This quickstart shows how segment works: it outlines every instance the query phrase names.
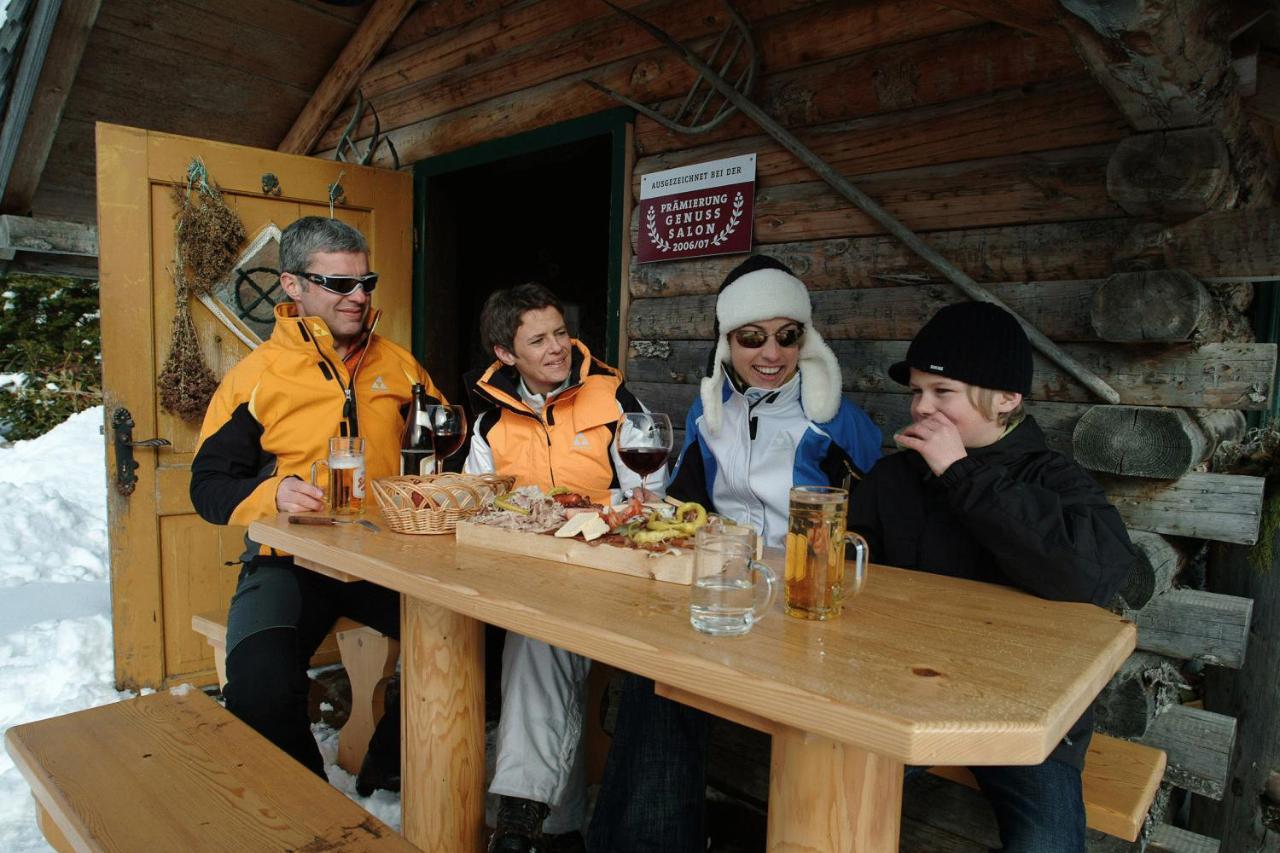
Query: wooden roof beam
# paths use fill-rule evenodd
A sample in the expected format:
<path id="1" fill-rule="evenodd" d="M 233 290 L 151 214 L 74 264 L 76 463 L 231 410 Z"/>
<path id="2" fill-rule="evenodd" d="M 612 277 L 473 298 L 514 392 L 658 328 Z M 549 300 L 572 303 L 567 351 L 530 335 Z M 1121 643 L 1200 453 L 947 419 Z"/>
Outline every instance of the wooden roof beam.
<path id="1" fill-rule="evenodd" d="M 1065 13 L 1055 0 L 943 0 L 941 5 L 969 13 L 994 22 L 1055 41 L 1065 41 L 1067 37 L 1058 20 Z"/>
<path id="2" fill-rule="evenodd" d="M 8 182 L 4 185 L 0 211 L 23 214 L 29 213 L 45 168 L 64 109 L 100 8 L 101 0 L 62 0 L 60 11 L 49 40 L 44 62 L 32 96 L 31 107 L 21 134 Z"/>
<path id="3" fill-rule="evenodd" d="M 78 223 L 39 219 L 12 215 L 0 215 L 0 251 L 9 252 L 18 251 L 96 257 L 98 252 L 97 230 L 94 226 Z"/>
<path id="4" fill-rule="evenodd" d="M 281 152 L 303 154 L 309 153 L 348 97 L 352 94 L 362 76 L 406 17 L 415 0 L 376 0 L 367 13 L 350 41 L 342 51 L 278 148 Z"/>
<path id="5" fill-rule="evenodd" d="M 1231 6 L 1211 0 L 1138 0 L 1119 4 L 1108 0 L 1060 0 L 1069 13 L 1060 18 L 1081 58 L 1137 131 L 1159 131 L 1198 127 L 1209 128 L 1221 135 L 1229 156 L 1229 169 L 1235 185 L 1229 206 L 1270 205 L 1276 184 L 1275 165 L 1270 144 L 1259 137 L 1249 122 L 1232 65 L 1230 38 L 1239 21 L 1233 16 Z"/>

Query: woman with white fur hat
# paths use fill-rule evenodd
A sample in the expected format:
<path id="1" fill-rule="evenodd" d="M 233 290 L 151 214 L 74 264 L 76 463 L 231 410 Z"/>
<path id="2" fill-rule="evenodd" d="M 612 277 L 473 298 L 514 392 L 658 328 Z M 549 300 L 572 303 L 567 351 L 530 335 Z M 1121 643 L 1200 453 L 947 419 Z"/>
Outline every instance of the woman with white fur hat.
<path id="1" fill-rule="evenodd" d="M 730 271 L 716 299 L 716 346 L 708 374 L 686 420 L 685 444 L 667 493 L 682 500 L 696 500 L 715 512 L 755 527 L 768 546 L 781 546 L 786 538 L 789 491 L 793 484 L 846 486 L 870 468 L 880 456 L 881 432 L 863 412 L 841 397 L 841 371 L 832 351 L 812 324 L 812 308 L 807 288 L 783 263 L 757 254 Z M 652 682 L 629 674 L 624 680 L 615 733 L 589 833 L 588 849 L 600 853 L 678 853 L 705 850 L 705 759 L 710 719 L 702 712 L 655 695 Z"/>

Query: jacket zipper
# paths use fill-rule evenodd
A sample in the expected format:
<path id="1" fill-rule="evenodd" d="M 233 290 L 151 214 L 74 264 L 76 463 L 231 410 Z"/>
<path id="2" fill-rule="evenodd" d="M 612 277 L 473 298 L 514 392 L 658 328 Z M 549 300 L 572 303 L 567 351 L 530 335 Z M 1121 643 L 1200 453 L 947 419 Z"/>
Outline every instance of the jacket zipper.
<path id="1" fill-rule="evenodd" d="M 344 384 L 333 363 L 319 346 L 319 342 L 311 335 L 306 335 L 311 341 L 319 356 L 329 368 L 334 380 L 339 384 L 344 400 L 342 415 L 347 425 L 350 437 L 359 437 L 359 431 L 356 401 L 354 391 L 356 375 L 372 342 L 372 337 L 381 313 L 379 309 L 375 314 L 373 320 L 370 325 L 365 347 L 351 373 L 348 383 Z"/>

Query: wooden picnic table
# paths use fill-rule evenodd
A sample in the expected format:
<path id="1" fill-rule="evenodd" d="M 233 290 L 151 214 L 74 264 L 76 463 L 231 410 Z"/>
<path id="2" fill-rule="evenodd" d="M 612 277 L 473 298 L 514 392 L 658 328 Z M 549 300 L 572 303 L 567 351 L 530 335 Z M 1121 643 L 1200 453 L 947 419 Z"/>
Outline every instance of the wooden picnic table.
<path id="1" fill-rule="evenodd" d="M 413 844 L 427 851 L 481 850 L 484 836 L 484 621 L 653 679 L 659 692 L 773 733 L 768 828 L 769 850 L 897 851 L 904 765 L 1036 764 L 1046 757 L 1135 647 L 1136 629 L 1118 616 L 1091 605 L 1048 602 L 1004 587 L 872 565 L 863 593 L 849 600 L 841 618 L 821 624 L 785 617 L 780 606 L 743 638 L 716 638 L 699 634 L 688 624 L 688 587 L 455 545 L 453 536 L 408 536 L 345 525 L 330 528 L 289 526 L 284 515 L 251 526 L 252 539 L 292 554 L 303 564 L 344 573 L 402 592 L 402 692 L 404 705 L 403 832 Z"/>

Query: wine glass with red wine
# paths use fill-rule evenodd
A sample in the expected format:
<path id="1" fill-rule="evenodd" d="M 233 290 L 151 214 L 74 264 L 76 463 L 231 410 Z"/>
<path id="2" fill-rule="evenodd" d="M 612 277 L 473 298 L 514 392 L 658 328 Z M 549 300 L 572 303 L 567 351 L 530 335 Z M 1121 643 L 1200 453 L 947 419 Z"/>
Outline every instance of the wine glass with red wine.
<path id="1" fill-rule="evenodd" d="M 432 405 L 427 407 L 430 428 L 433 435 L 436 473 L 441 473 L 444 460 L 457 452 L 466 441 L 468 425 L 464 409 L 459 405 Z"/>
<path id="2" fill-rule="evenodd" d="M 628 412 L 622 415 L 615 437 L 616 449 L 623 464 L 643 479 L 661 468 L 666 462 L 672 449 L 672 427 L 669 417 L 664 413 Z"/>

